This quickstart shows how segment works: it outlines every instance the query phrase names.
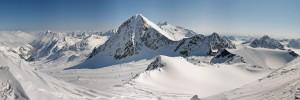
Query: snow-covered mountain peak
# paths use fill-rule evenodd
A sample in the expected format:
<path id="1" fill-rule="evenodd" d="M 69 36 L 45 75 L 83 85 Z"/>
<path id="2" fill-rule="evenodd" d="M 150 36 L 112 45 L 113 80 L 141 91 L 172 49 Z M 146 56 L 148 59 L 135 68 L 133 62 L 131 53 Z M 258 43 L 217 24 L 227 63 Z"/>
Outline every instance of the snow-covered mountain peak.
<path id="1" fill-rule="evenodd" d="M 220 38 L 219 34 L 215 32 L 212 33 L 212 34 L 207 37 L 217 38 Z"/>
<path id="2" fill-rule="evenodd" d="M 63 37 L 65 37 L 63 35 L 65 34 L 58 32 L 53 32 L 49 30 L 48 30 L 45 32 L 40 33 L 38 38 L 42 41 L 40 42 L 47 42 L 53 40 L 58 40 Z"/>
<path id="3" fill-rule="evenodd" d="M 262 36 L 264 37 L 260 37 L 263 39 L 272 39 L 267 35 Z"/>
<path id="4" fill-rule="evenodd" d="M 279 42 L 281 41 L 272 38 L 266 35 L 258 39 L 253 40 L 250 44 L 250 46 L 255 48 L 259 47 L 263 48 L 278 49 L 284 49 L 284 46 Z"/>
<path id="5" fill-rule="evenodd" d="M 154 23 L 150 21 L 145 17 L 141 14 L 137 14 L 133 16 L 132 16 L 127 20 L 121 24 L 118 30 L 119 31 L 124 27 L 129 27 L 129 29 L 132 28 L 132 29 L 136 29 L 146 27 L 153 27 L 149 25 L 151 25 Z M 153 25 L 154 27 L 156 26 L 154 25 Z"/>
<path id="6" fill-rule="evenodd" d="M 289 41 L 287 45 L 287 46 L 291 48 L 300 49 L 300 39 L 293 39 Z"/>
<path id="7" fill-rule="evenodd" d="M 213 34 L 207 36 L 207 38 L 209 41 L 213 41 L 217 42 L 221 40 L 221 36 L 218 34 L 214 32 L 215 33 L 211 33 Z"/>
<path id="8" fill-rule="evenodd" d="M 98 32 L 92 32 L 94 33 L 88 32 L 73 32 L 69 33 L 53 32 L 48 30 L 48 31 L 40 33 L 37 39 L 33 41 L 29 44 L 31 46 L 29 46 L 31 50 L 26 50 L 31 52 L 28 53 L 31 54 L 29 58 L 25 56 L 26 60 L 32 61 L 31 60 L 37 61 L 38 60 L 53 61 L 64 57 L 68 58 L 69 57 L 77 58 L 81 57 L 84 58 L 96 47 L 97 47 L 102 44 L 107 40 L 107 37 L 97 33 Z"/>
<path id="9" fill-rule="evenodd" d="M 197 34 L 189 30 L 179 27 L 171 25 L 166 23 L 159 26 L 150 21 L 142 15 L 136 15 L 131 17 L 127 20 L 118 28 L 117 32 L 108 39 L 104 44 L 93 50 L 93 51 L 90 55 L 86 61 L 72 68 L 93 68 L 111 65 L 123 62 L 126 62 L 148 58 L 151 58 L 157 55 L 167 55 L 171 56 L 178 55 L 188 56 L 193 55 L 208 55 L 212 49 L 231 48 L 235 48 L 234 44 L 233 44 L 228 40 L 220 36 L 216 33 L 206 37 L 200 34 Z M 187 35 L 192 33 L 191 37 Z M 106 61 L 104 62 L 98 62 L 100 61 Z"/>
<path id="10" fill-rule="evenodd" d="M 221 37 L 216 33 L 214 33 L 208 36 L 204 36 L 200 34 L 198 35 L 196 35 L 190 38 L 183 39 L 176 48 L 175 51 L 179 52 L 180 54 L 185 56 L 194 55 L 213 55 L 213 51 L 215 50 L 219 50 L 225 48 L 233 49 L 236 48 L 234 44 L 229 40 L 225 38 Z"/>
<path id="11" fill-rule="evenodd" d="M 152 29 L 152 30 L 157 32 L 171 40 L 175 40 L 170 36 L 171 35 L 160 28 L 160 27 L 141 14 L 137 14 L 137 15 L 131 17 L 123 23 L 121 25 L 118 29 L 118 33 L 125 33 L 122 31 L 126 31 L 127 35 L 132 36 L 132 38 L 136 36 L 137 38 L 142 37 L 139 35 L 144 35 L 145 32 L 142 31 L 147 31 L 148 29 Z"/>
<path id="12" fill-rule="evenodd" d="M 123 23 L 122 23 L 118 29 L 116 34 L 112 35 L 108 41 L 103 45 L 98 48 L 90 55 L 90 58 L 95 55 L 99 52 L 103 52 L 104 54 L 108 54 L 116 59 L 120 59 L 137 54 L 141 52 L 143 48 L 147 48 L 153 50 L 160 48 L 169 44 L 172 42 L 173 44 L 173 38 L 169 36 L 170 35 L 155 24 L 142 15 L 141 14 L 137 14 L 137 15 L 131 17 Z"/>

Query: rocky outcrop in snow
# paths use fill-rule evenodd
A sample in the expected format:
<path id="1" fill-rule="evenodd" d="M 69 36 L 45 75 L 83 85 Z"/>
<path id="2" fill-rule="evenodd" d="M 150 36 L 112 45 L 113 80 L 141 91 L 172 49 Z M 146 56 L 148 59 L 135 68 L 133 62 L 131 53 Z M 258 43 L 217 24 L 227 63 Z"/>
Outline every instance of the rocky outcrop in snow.
<path id="1" fill-rule="evenodd" d="M 151 64 L 150 62 L 150 66 L 149 64 L 146 70 L 147 71 L 148 71 L 160 68 L 164 67 L 165 65 L 161 60 L 161 56 L 160 56 L 156 57 L 156 58 Z"/>
<path id="2" fill-rule="evenodd" d="M 284 49 L 284 46 L 280 43 L 281 42 L 277 40 L 269 37 L 269 36 L 266 35 L 258 39 L 253 40 L 250 44 L 250 46 L 256 48 L 260 47 L 263 48 L 278 49 Z"/>
<path id="3" fill-rule="evenodd" d="M 190 38 L 183 39 L 176 48 L 175 51 L 176 52 L 177 52 L 184 56 L 195 55 L 209 55 L 212 51 L 217 50 L 224 49 L 222 48 L 227 48 L 231 49 L 235 48 L 235 46 L 231 41 L 226 38 L 224 38 L 220 36 L 216 33 L 214 33 L 208 36 L 198 35 L 196 35 Z"/>
<path id="4" fill-rule="evenodd" d="M 295 57 L 299 57 L 299 54 L 298 54 L 294 51 L 290 49 L 289 48 L 288 52 L 291 56 Z"/>
<path id="5" fill-rule="evenodd" d="M 189 100 L 202 100 L 197 96 L 199 95 L 195 95 Z"/>
<path id="6" fill-rule="evenodd" d="M 219 51 L 218 52 L 211 60 L 210 63 L 216 64 L 217 63 L 228 63 L 228 64 L 241 62 L 244 63 L 246 62 L 244 61 L 243 57 L 240 56 L 232 53 L 225 49 L 223 49 Z"/>

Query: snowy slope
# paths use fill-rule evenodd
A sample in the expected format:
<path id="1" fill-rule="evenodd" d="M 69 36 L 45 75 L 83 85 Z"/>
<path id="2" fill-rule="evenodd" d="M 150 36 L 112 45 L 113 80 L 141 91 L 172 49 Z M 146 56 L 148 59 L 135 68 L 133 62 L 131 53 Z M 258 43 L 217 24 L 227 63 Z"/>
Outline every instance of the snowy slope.
<path id="1" fill-rule="evenodd" d="M 0 90 L 1 88 L 0 93 L 0 99 L 3 100 L 29 100 L 29 99 L 23 89 L 21 85 L 20 84 L 10 72 L 9 69 L 9 67 L 5 66 L 0 66 Z"/>
<path id="2" fill-rule="evenodd" d="M 193 36 L 197 34 L 197 33 L 191 30 L 183 28 L 184 27 L 176 26 L 172 25 L 166 22 L 162 22 L 164 23 L 158 23 L 157 25 L 163 30 L 169 33 L 173 39 L 174 40 L 178 41 L 184 39 L 184 38 L 188 38 Z"/>
<path id="3" fill-rule="evenodd" d="M 141 89 L 146 91 L 150 91 L 157 96 L 164 98 L 166 94 L 174 94 L 174 98 L 179 97 L 182 95 L 188 95 L 192 96 L 192 95 L 196 94 L 201 97 L 205 97 L 226 91 L 237 88 L 250 82 L 254 81 L 259 78 L 264 76 L 269 71 L 259 71 L 253 72 L 246 70 L 239 66 L 216 65 L 202 64 L 201 66 L 197 66 L 193 64 L 188 62 L 184 58 L 178 57 L 174 57 L 160 56 L 148 66 L 146 71 L 140 74 L 134 79 L 130 83 L 136 88 Z"/>
<path id="4" fill-rule="evenodd" d="M 5 72 L 1 73 L 1 81 L 4 81 L 11 80 L 11 84 L 10 82 L 3 82 L 3 86 L 4 92 L 3 91 L 1 92 L 5 93 L 7 86 L 9 86 L 12 88 L 7 90 L 16 93 L 13 95 L 8 94 L 8 95 L 5 94 L 8 98 L 16 98 L 13 96 L 19 96 L 19 99 L 23 100 L 27 97 L 31 100 L 40 100 L 42 96 L 44 100 L 53 100 L 53 99 L 57 100 L 62 99 L 62 100 L 67 99 L 67 100 L 72 99 L 93 99 L 101 97 L 104 98 L 106 97 L 104 95 L 103 97 L 101 92 L 94 91 L 91 89 L 82 88 L 82 87 L 67 83 L 63 81 L 54 78 L 44 73 L 42 73 L 38 71 L 27 62 L 20 58 L 20 56 L 11 50 L 10 47 L 2 46 L 0 46 L 0 66 L 5 66 L 9 69 L 4 68 Z M 22 87 L 23 89 L 25 91 L 22 91 Z"/>
<path id="5" fill-rule="evenodd" d="M 40 34 L 39 39 L 36 40 L 29 44 L 33 46 L 32 55 L 32 59 L 35 60 L 47 59 L 48 60 L 55 60 L 59 58 L 60 57 L 65 55 L 65 52 L 70 52 L 83 53 L 82 55 L 88 55 L 84 53 L 91 52 L 95 47 L 96 47 L 102 44 L 107 40 L 107 36 L 101 36 L 97 34 L 93 34 L 83 33 L 79 34 L 73 33 L 59 33 L 48 31 Z M 79 51 L 81 52 L 76 52 Z"/>
<path id="6" fill-rule="evenodd" d="M 285 66 L 285 64 L 289 63 L 290 62 L 296 58 L 294 55 L 290 54 L 288 50 L 280 50 L 272 49 L 258 48 L 254 48 L 242 47 L 244 48 L 237 49 L 233 49 L 229 50 L 231 53 L 236 54 L 242 57 L 243 57 L 244 61 L 249 64 L 256 65 L 261 67 L 275 69 Z"/>
<path id="7" fill-rule="evenodd" d="M 300 95 L 300 68 L 299 66 L 300 62 L 299 58 L 286 65 L 286 67 L 281 68 L 273 72 L 267 76 L 261 79 L 254 82 L 248 84 L 237 89 L 230 91 L 217 95 L 209 97 L 203 100 L 218 100 L 222 99 L 231 100 L 254 100 L 252 99 L 259 100 L 295 100 L 299 99 Z"/>
<path id="8" fill-rule="evenodd" d="M 20 48 L 14 51 L 21 55 L 21 57 L 28 61 L 35 63 L 37 64 L 35 65 L 41 64 L 37 67 L 42 68 L 46 68 L 47 66 L 51 66 L 62 69 L 69 66 L 80 63 L 83 60 L 87 58 L 90 52 L 95 48 L 103 44 L 109 37 L 107 34 L 111 35 L 115 31 L 110 31 L 105 33 L 89 32 L 77 32 L 65 33 L 46 31 L 48 32 L 39 33 L 38 35 L 38 39 L 33 40 L 29 44 L 19 47 Z"/>

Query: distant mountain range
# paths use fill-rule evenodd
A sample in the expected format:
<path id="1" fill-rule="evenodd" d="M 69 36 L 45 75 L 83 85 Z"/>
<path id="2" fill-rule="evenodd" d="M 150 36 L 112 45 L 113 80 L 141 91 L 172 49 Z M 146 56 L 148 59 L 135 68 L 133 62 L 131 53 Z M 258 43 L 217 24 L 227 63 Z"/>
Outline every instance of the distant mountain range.
<path id="1" fill-rule="evenodd" d="M 111 30 L 107 32 L 71 32 L 67 33 L 47 31 L 36 34 L 32 36 L 19 31 L 14 34 L 0 34 L 0 99 L 19 100 L 40 100 L 40 98 L 47 100 L 61 100 L 70 99 L 74 100 L 115 99 L 119 100 L 122 99 L 130 100 L 135 99 L 180 100 L 184 99 L 200 100 L 204 99 L 211 100 L 266 100 L 291 100 L 300 98 L 300 87 L 299 82 L 300 63 L 299 54 L 300 50 L 299 39 L 294 39 L 278 40 L 266 35 L 260 38 L 227 36 L 222 36 L 214 32 L 209 35 L 204 35 L 179 26 L 172 25 L 166 22 L 156 24 L 139 13 L 129 18 L 125 21 L 116 29 Z"/>

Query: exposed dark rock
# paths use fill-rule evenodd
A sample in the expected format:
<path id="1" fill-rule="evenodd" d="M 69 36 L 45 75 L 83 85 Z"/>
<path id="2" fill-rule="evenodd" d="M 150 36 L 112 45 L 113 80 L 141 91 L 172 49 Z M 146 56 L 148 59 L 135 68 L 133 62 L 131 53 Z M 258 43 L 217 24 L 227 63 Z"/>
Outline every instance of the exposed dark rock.
<path id="1" fill-rule="evenodd" d="M 235 54 L 230 53 L 228 50 L 224 49 L 221 50 L 214 56 L 210 62 L 211 63 L 215 64 L 218 63 L 230 63 L 228 64 L 239 62 L 245 63 L 244 59 L 242 59 L 244 58 L 240 56 Z"/>
<path id="2" fill-rule="evenodd" d="M 289 48 L 288 53 L 294 57 L 299 57 L 299 54 L 298 54 L 292 50 L 290 49 Z"/>
<path id="3" fill-rule="evenodd" d="M 250 44 L 251 47 L 256 48 L 260 47 L 263 48 L 278 49 L 282 49 L 283 51 L 284 47 L 280 42 L 280 41 L 269 37 L 269 36 L 266 35 L 258 39 L 253 40 Z"/>
<path id="4" fill-rule="evenodd" d="M 208 36 L 198 35 L 192 36 L 194 37 L 184 39 L 180 41 L 179 42 L 177 46 L 174 51 L 179 53 L 184 56 L 196 55 L 200 56 L 207 55 L 214 55 L 215 52 L 213 51 L 218 51 L 218 50 L 226 48 L 233 49 L 235 48 L 235 45 L 229 40 L 225 38 L 221 37 L 216 33 L 214 33 Z"/>
<path id="5" fill-rule="evenodd" d="M 147 71 L 156 69 L 161 68 L 165 66 L 161 61 L 161 57 L 159 56 L 157 57 L 156 58 L 150 65 L 149 64 L 146 70 Z"/>

